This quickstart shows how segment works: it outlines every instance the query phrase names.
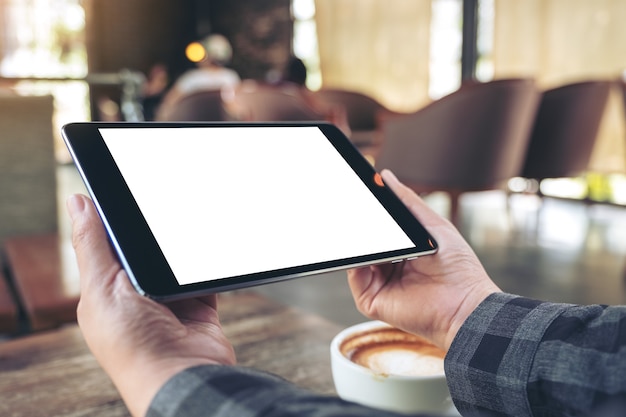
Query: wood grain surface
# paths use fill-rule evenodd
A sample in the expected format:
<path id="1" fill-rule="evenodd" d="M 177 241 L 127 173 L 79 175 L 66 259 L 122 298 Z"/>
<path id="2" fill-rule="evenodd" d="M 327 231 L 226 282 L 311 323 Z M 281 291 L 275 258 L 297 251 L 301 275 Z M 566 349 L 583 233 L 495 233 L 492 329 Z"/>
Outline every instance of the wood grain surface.
<path id="1" fill-rule="evenodd" d="M 116 417 L 129 415 L 115 388 L 88 350 L 76 325 L 68 325 L 59 329 L 44 332 L 0 343 L 0 415 L 13 417 L 88 416 Z M 253 367 L 277 374 L 303 387 L 325 394 L 334 393 L 330 368 L 329 345 L 333 336 L 340 330 L 338 326 L 319 317 L 274 302 L 252 291 L 248 290 L 221 294 L 219 298 L 219 310 L 225 333 L 234 345 L 240 365 Z"/>

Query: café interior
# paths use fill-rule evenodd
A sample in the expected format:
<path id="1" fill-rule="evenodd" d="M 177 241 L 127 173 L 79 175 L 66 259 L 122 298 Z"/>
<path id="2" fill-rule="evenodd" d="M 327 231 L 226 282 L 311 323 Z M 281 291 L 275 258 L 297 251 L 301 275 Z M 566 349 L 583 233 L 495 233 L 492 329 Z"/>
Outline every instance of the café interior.
<path id="1" fill-rule="evenodd" d="M 59 131 L 63 123 L 87 121 L 326 121 L 337 124 L 376 169 L 390 168 L 440 214 L 448 218 L 468 241 L 497 285 L 504 291 L 538 299 L 577 304 L 622 304 L 626 302 L 626 28 L 626 2 L 619 0 L 411 0 L 183 0 L 0 0 L 0 363 L 0 411 L 11 410 L 17 415 L 127 415 L 124 405 L 83 344 L 75 322 L 80 285 L 64 202 L 71 193 L 86 192 Z M 219 294 L 225 328 L 233 338 L 240 362 L 269 369 L 320 391 L 330 392 L 326 346 L 337 329 L 367 320 L 353 305 L 344 270 Z M 181 75 L 201 65 L 207 54 L 204 42 L 210 34 L 220 34 L 230 42 L 229 59 L 221 64 L 239 74 L 240 84 L 187 94 L 163 109 L 163 99 Z M 306 79 L 300 84 L 286 79 L 288 64 L 296 58 L 306 67 Z M 33 390 L 57 414 L 44 414 L 18 390 Z M 72 401 L 56 401 L 73 389 Z"/>

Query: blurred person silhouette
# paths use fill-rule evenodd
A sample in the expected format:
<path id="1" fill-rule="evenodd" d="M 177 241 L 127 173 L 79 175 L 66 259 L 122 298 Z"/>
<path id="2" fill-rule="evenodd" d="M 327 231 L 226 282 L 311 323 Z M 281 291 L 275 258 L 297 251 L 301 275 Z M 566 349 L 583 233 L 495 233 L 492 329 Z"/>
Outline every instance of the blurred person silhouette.
<path id="1" fill-rule="evenodd" d="M 284 84 L 297 86 L 301 87 L 306 88 L 307 73 L 307 69 L 303 61 L 299 58 L 293 55 L 288 61 L 285 67 L 281 78 L 278 84 Z"/>
<path id="2" fill-rule="evenodd" d="M 306 88 L 306 82 L 308 73 L 305 63 L 299 58 L 292 54 L 285 63 L 284 65 L 271 69 L 266 75 L 265 80 L 267 84 L 280 87 L 294 87 L 297 89 L 302 88 Z"/>
<path id="3" fill-rule="evenodd" d="M 175 105 L 178 100 L 183 97 L 196 92 L 203 91 L 219 90 L 225 87 L 233 87 L 238 85 L 241 81 L 240 77 L 237 72 L 227 66 L 230 62 L 232 58 L 232 48 L 230 42 L 222 35 L 213 33 L 199 42 L 204 49 L 204 57 L 197 63 L 197 67 L 187 71 L 180 76 L 165 95 L 159 108 L 158 112 L 167 111 L 169 107 Z"/>
<path id="4" fill-rule="evenodd" d="M 145 121 L 151 121 L 155 119 L 155 114 L 163 99 L 163 98 L 167 91 L 170 84 L 170 79 L 166 65 L 162 63 L 157 63 L 150 68 L 142 88 L 141 104 Z"/>
<path id="5" fill-rule="evenodd" d="M 291 55 L 284 67 L 278 80 L 271 84 L 291 94 L 300 95 L 305 99 L 309 106 L 317 112 L 321 114 L 327 115 L 327 120 L 339 127 L 346 136 L 350 137 L 352 133 L 348 120 L 346 109 L 342 106 L 336 105 L 323 105 L 319 101 L 311 100 L 307 93 L 311 92 L 306 85 L 308 73 L 305 63 L 298 57 Z"/>

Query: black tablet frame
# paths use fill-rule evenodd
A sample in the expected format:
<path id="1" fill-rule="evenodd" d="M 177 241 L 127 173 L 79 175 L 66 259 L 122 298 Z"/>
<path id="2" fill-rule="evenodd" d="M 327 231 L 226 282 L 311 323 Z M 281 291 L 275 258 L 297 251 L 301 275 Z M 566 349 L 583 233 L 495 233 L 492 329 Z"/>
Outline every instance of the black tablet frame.
<path id="1" fill-rule="evenodd" d="M 155 122 L 129 123 L 125 122 L 84 122 L 65 125 L 62 129 L 62 135 L 74 161 L 107 231 L 112 245 L 136 290 L 143 295 L 162 301 L 184 298 L 241 288 L 293 278 L 372 264 L 400 261 L 437 252 L 437 244 L 433 238 L 389 188 L 383 185 L 378 173 L 338 128 L 331 124 L 313 122 L 281 123 L 201 122 L 169 123 Z M 179 285 L 173 273 L 105 143 L 98 129 L 132 128 L 136 129 L 162 127 L 167 128 L 208 127 L 280 127 L 317 126 L 414 243 L 413 248 L 293 267 L 185 285 Z"/>

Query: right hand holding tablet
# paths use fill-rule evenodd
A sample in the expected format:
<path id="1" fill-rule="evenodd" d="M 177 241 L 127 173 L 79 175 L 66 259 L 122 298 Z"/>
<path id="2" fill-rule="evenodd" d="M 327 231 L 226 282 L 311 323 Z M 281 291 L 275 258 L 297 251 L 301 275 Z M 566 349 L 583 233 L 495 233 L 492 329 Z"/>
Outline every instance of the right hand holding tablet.
<path id="1" fill-rule="evenodd" d="M 389 171 L 382 171 L 382 176 L 387 185 L 392 189 L 415 216 L 431 233 L 439 245 L 438 253 L 403 262 L 357 268 L 348 271 L 348 280 L 357 308 L 369 318 L 381 320 L 409 332 L 424 336 L 443 349 L 448 349 L 458 330 L 469 315 L 487 296 L 500 290 L 491 280 L 473 251 L 454 226 L 429 208 L 425 202 L 410 189 L 404 185 Z"/>

